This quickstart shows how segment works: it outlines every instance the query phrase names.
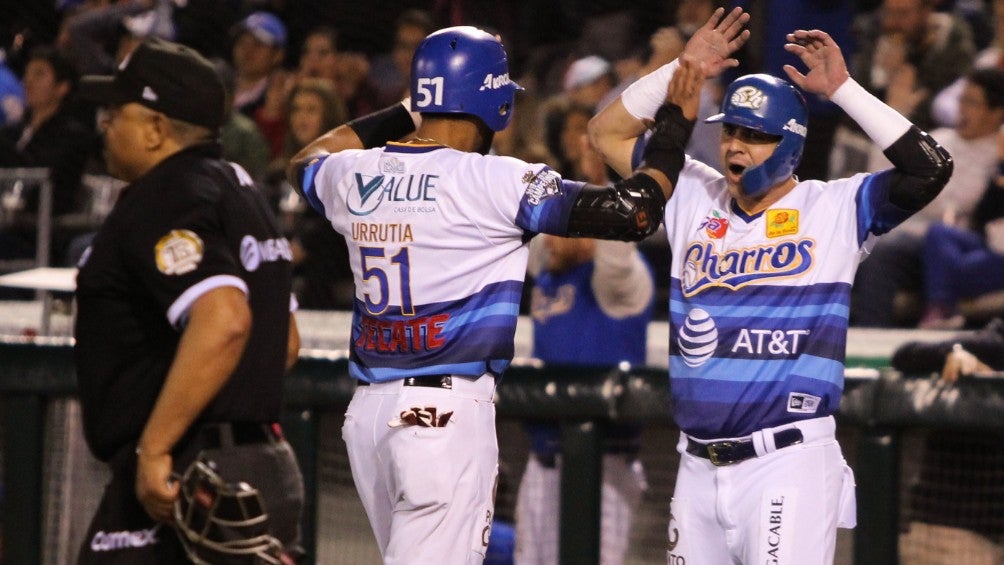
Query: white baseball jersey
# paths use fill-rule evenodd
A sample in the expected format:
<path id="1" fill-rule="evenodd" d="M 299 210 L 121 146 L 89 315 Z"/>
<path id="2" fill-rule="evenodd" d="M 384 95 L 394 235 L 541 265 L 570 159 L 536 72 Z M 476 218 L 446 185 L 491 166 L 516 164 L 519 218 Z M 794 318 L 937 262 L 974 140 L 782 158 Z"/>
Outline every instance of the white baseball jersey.
<path id="1" fill-rule="evenodd" d="M 665 224 L 673 256 L 670 286 L 670 370 L 676 422 L 686 434 L 705 439 L 747 436 L 755 430 L 835 413 L 841 396 L 851 287 L 857 266 L 870 234 L 885 233 L 908 215 L 887 203 L 886 172 L 831 181 L 804 181 L 764 212 L 750 216 L 733 203 L 721 173 L 689 158 L 666 209 Z"/>
<path id="2" fill-rule="evenodd" d="M 583 184 L 564 180 L 544 164 L 531 165 L 517 159 L 458 151 L 444 146 L 391 143 L 384 148 L 341 151 L 309 165 L 303 187 L 308 200 L 347 240 L 356 284 L 351 375 L 371 383 L 432 374 L 470 375 L 501 374 L 512 360 L 515 328 L 528 255 L 526 243 L 537 232 L 563 234 L 571 206 Z"/>

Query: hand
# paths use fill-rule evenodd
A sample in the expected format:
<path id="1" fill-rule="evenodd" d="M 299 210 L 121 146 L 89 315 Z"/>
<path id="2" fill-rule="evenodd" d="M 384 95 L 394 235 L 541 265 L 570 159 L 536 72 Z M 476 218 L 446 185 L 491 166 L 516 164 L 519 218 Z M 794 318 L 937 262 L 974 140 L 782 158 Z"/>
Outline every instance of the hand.
<path id="1" fill-rule="evenodd" d="M 967 351 L 959 344 L 955 344 L 952 351 L 948 355 L 942 371 L 942 379 L 948 382 L 956 382 L 960 376 L 968 376 L 992 373 L 992 369 L 977 358 L 971 353 Z"/>
<path id="2" fill-rule="evenodd" d="M 171 479 L 172 465 L 172 458 L 169 453 L 161 454 L 148 453 L 138 449 L 137 454 L 136 496 L 150 517 L 159 522 L 173 522 L 173 506 L 180 489 L 178 482 Z"/>
<path id="3" fill-rule="evenodd" d="M 700 95 L 706 75 L 706 71 L 703 63 L 685 55 L 680 58 L 680 68 L 674 73 L 667 90 L 666 102 L 677 105 L 681 108 L 683 116 L 689 120 L 696 120 L 700 99 Z"/>
<path id="4" fill-rule="evenodd" d="M 751 32 L 742 28 L 750 18 L 749 14 L 744 12 L 741 7 L 736 7 L 723 18 L 724 8 L 717 8 L 709 19 L 690 39 L 685 46 L 684 54 L 704 64 L 705 78 L 717 77 L 725 69 L 738 66 L 738 60 L 729 56 L 734 53 L 747 41 Z"/>
<path id="5" fill-rule="evenodd" d="M 843 56 L 839 47 L 827 33 L 819 30 L 797 30 L 786 37 L 789 42 L 784 46 L 785 50 L 799 57 L 808 68 L 808 74 L 802 74 L 793 65 L 784 65 L 784 70 L 790 79 L 804 91 L 829 97 L 850 77 Z"/>
<path id="6" fill-rule="evenodd" d="M 910 64 L 904 64 L 894 73 L 886 91 L 886 103 L 904 116 L 910 116 L 916 108 L 928 95 L 928 90 L 917 86 L 916 79 L 916 68 Z"/>

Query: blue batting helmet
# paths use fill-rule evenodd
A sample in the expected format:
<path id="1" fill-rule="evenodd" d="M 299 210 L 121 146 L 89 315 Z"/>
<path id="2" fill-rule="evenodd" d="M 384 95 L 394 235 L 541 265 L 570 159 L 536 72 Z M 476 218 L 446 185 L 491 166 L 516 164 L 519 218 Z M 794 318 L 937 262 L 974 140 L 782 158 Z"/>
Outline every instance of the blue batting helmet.
<path id="1" fill-rule="evenodd" d="M 412 63 L 411 92 L 411 109 L 423 113 L 461 113 L 475 116 L 494 132 L 504 130 L 511 120 L 516 90 L 523 89 L 510 79 L 506 52 L 498 39 L 484 31 L 471 26 L 459 26 L 442 29 L 427 36 L 416 50 Z"/>
<path id="2" fill-rule="evenodd" d="M 742 179 L 743 190 L 750 195 L 755 195 L 784 180 L 792 175 L 801 158 L 807 132 L 807 110 L 804 98 L 796 88 L 786 81 L 767 74 L 752 74 L 740 77 L 731 83 L 725 92 L 721 112 L 706 119 L 707 123 L 722 122 L 781 137 L 780 142 L 770 157 L 763 163 L 744 172 Z"/>

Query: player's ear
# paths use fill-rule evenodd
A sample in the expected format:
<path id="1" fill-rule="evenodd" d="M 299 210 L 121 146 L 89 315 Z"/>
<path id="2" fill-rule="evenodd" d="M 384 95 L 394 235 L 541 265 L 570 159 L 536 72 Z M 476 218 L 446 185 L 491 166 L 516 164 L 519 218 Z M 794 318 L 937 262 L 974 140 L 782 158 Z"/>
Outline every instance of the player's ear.
<path id="1" fill-rule="evenodd" d="M 151 112 L 149 118 L 144 127 L 144 141 L 149 149 L 155 149 L 160 148 L 172 133 L 172 125 L 170 120 L 164 114 L 157 112 Z"/>

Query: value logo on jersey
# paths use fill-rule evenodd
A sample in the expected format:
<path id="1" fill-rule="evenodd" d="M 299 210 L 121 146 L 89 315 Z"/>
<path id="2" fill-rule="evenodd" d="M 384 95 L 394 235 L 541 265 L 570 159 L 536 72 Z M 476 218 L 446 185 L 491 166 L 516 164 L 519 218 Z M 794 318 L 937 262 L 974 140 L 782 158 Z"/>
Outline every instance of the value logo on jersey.
<path id="1" fill-rule="evenodd" d="M 735 290 L 763 280 L 797 276 L 810 270 L 814 263 L 813 250 L 816 242 L 811 239 L 783 241 L 766 245 L 734 249 L 721 252 L 716 250 L 713 242 L 703 241 L 692 242 L 685 250 L 682 289 L 683 295 L 689 297 L 709 288 L 719 286 Z"/>
<path id="2" fill-rule="evenodd" d="M 193 271 L 198 265 L 203 257 L 203 243 L 197 234 L 189 230 L 172 230 L 156 243 L 154 252 L 156 264 L 159 271 L 167 275 L 181 275 Z"/>
<path id="3" fill-rule="evenodd" d="M 363 216 L 371 214 L 384 202 L 400 203 L 435 202 L 438 176 L 425 174 L 417 175 L 385 175 L 369 176 L 356 173 L 354 177 L 356 185 L 355 190 L 349 190 L 346 199 L 346 205 L 352 215 Z"/>
<path id="4" fill-rule="evenodd" d="M 537 173 L 528 170 L 521 179 L 523 183 L 527 184 L 526 193 L 528 202 L 532 205 L 536 206 L 542 201 L 557 195 L 561 193 L 561 177 L 554 171 L 549 169 L 545 169 Z"/>
<path id="5" fill-rule="evenodd" d="M 727 231 L 729 224 L 728 218 L 724 217 L 722 213 L 714 208 L 697 229 L 703 229 L 708 236 L 713 239 L 720 239 L 724 237 Z"/>
<path id="6" fill-rule="evenodd" d="M 690 367 L 697 367 L 704 364 L 714 353 L 718 345 L 718 331 L 715 323 L 708 312 L 699 308 L 693 308 L 689 313 L 678 334 L 677 341 L 683 361 Z"/>
<path id="7" fill-rule="evenodd" d="M 797 234 L 799 229 L 798 219 L 799 215 L 798 210 L 790 209 L 768 209 L 766 215 L 766 237 L 771 238 Z"/>

